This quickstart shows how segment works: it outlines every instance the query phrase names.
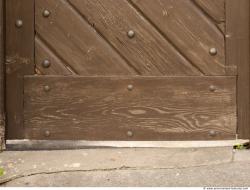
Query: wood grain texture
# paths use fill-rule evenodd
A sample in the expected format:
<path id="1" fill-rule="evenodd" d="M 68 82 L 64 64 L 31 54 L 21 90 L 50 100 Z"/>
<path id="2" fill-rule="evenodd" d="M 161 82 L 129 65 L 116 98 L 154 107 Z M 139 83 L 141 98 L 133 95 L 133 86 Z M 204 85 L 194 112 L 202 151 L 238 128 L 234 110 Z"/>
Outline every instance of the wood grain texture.
<path id="1" fill-rule="evenodd" d="M 118 54 L 116 52 L 101 36 L 97 34 L 93 28 L 87 24 L 87 22 L 64 1 L 60 0 L 40 0 L 36 2 L 36 31 L 43 40 L 52 47 L 56 54 L 60 55 L 67 65 L 68 65 L 72 68 L 74 72 L 80 75 L 136 75 L 138 72 L 128 65 L 125 59 Z M 46 8 L 52 13 L 48 18 L 43 17 L 43 12 Z"/>
<path id="2" fill-rule="evenodd" d="M 178 49 L 183 54 L 197 67 L 206 75 L 221 75 L 225 74 L 225 55 L 224 36 L 218 28 L 216 27 L 214 22 L 210 20 L 207 16 L 203 14 L 201 10 L 190 1 L 186 0 L 175 0 L 177 1 L 169 0 L 132 0 L 134 6 L 141 11 L 142 11 L 143 15 L 153 22 L 156 27 L 168 38 Z M 209 53 L 210 48 L 215 47 L 219 53 L 215 56 L 211 56 Z"/>
<path id="3" fill-rule="evenodd" d="M 2 0 L 0 0 L 0 153 L 5 147 L 5 69 L 5 60 L 4 56 L 5 58 L 4 35 L 4 16 L 5 18 L 4 12 L 5 10 L 4 5 L 4 1 Z"/>
<path id="4" fill-rule="evenodd" d="M 192 0 L 196 3 L 214 20 L 218 23 L 225 22 L 225 4 L 227 0 Z"/>
<path id="5" fill-rule="evenodd" d="M 23 138 L 23 77 L 26 73 L 31 75 L 34 74 L 34 0 L 27 0 L 23 1 L 17 0 L 5 0 L 6 6 L 6 100 L 7 122 L 8 127 L 7 134 L 7 138 L 12 139 Z M 16 20 L 22 20 L 23 24 L 20 28 L 16 27 Z"/>
<path id="6" fill-rule="evenodd" d="M 35 60 L 37 72 L 39 72 L 39 74 L 46 75 L 57 75 L 59 72 L 60 74 L 61 75 L 73 75 L 75 74 L 70 67 L 53 52 L 52 52 L 51 48 L 46 45 L 38 36 L 36 36 L 35 41 Z M 48 60 L 50 63 L 50 67 L 48 68 L 44 68 L 43 65 L 42 65 L 45 60 Z"/>
<path id="7" fill-rule="evenodd" d="M 91 25 L 121 54 L 122 54 L 139 73 L 141 75 L 146 76 L 179 75 L 187 75 L 196 76 L 201 74 L 181 53 L 176 50 L 174 46 L 170 43 L 147 21 L 125 0 L 71 0 L 69 2 L 76 11 Z M 131 39 L 126 34 L 132 29 L 135 33 L 135 37 Z"/>
<path id="8" fill-rule="evenodd" d="M 238 112 L 238 130 L 239 138 L 248 139 L 250 138 L 250 73 L 250 54 L 249 56 L 250 48 L 250 30 L 249 26 L 250 22 L 250 4 L 249 0 L 237 0 L 239 1 L 231 0 L 227 0 L 226 4 L 227 12 L 227 36 L 226 40 L 227 46 L 227 66 L 238 67 L 238 79 L 237 85 L 238 93 L 237 91 L 238 98 L 237 102 Z"/>
<path id="9" fill-rule="evenodd" d="M 25 138 L 30 139 L 52 139 L 63 140 L 67 139 L 82 140 L 197 140 L 234 139 L 236 132 L 236 91 L 235 87 L 236 77 L 55 77 L 39 77 L 27 76 L 25 79 L 25 95 L 24 104 L 25 108 L 24 112 L 25 118 Z M 210 85 L 214 85 L 216 89 L 215 93 L 209 90 Z M 126 88 L 130 83 L 135 88 L 131 91 Z M 216 132 L 216 136 L 208 136 L 211 130 Z M 127 131 L 132 131 L 134 136 L 130 137 L 127 136 Z M 50 85 L 50 91 L 43 91 L 46 85 Z M 45 136 L 46 131 L 49 131 L 49 136 Z"/>

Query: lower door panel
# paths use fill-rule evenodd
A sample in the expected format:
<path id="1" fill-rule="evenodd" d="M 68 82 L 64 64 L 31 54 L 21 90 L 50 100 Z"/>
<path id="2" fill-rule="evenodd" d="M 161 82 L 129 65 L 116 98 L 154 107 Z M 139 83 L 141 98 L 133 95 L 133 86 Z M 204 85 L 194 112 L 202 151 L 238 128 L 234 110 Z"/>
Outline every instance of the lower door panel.
<path id="1" fill-rule="evenodd" d="M 236 134 L 236 77 L 85 77 L 37 76 L 26 76 L 24 79 L 24 120 L 25 138 L 39 140 L 143 140 L 201 140 L 234 139 Z"/>

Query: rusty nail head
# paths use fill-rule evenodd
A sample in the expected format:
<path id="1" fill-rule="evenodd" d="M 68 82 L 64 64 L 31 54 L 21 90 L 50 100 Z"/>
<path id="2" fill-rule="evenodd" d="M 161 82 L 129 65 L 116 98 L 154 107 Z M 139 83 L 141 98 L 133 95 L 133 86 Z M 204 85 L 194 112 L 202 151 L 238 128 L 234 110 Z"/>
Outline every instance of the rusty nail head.
<path id="1" fill-rule="evenodd" d="M 19 19 L 15 21 L 17 22 L 15 23 L 16 27 L 21 28 L 23 25 L 23 21 Z"/>
<path id="2" fill-rule="evenodd" d="M 129 30 L 127 35 L 128 35 L 129 38 L 133 38 L 135 36 L 135 32 L 133 30 Z"/>
<path id="3" fill-rule="evenodd" d="M 129 91 L 132 91 L 134 87 L 133 85 L 128 85 L 128 87 L 127 87 Z"/>
<path id="4" fill-rule="evenodd" d="M 49 137 L 50 135 L 50 131 L 45 131 L 44 135 L 46 136 L 44 137 Z"/>
<path id="5" fill-rule="evenodd" d="M 210 55 L 214 56 L 217 55 L 217 49 L 215 48 L 211 48 L 209 51 Z"/>
<path id="6" fill-rule="evenodd" d="M 128 137 L 132 137 L 133 136 L 133 132 L 132 131 L 128 131 L 127 134 Z"/>
<path id="7" fill-rule="evenodd" d="M 44 89 L 46 92 L 50 91 L 50 88 L 47 84 L 45 87 L 44 85 Z"/>
<path id="8" fill-rule="evenodd" d="M 51 64 L 50 65 L 50 61 L 46 59 L 46 60 L 43 61 L 42 66 L 45 68 L 49 68 Z"/>
<path id="9" fill-rule="evenodd" d="M 211 92 L 215 92 L 216 91 L 216 87 L 213 85 L 212 84 L 209 88 Z"/>
<path id="10" fill-rule="evenodd" d="M 48 10 L 44 10 L 43 13 L 44 18 L 45 17 L 49 17 L 50 15 L 50 11 Z"/>
<path id="11" fill-rule="evenodd" d="M 217 135 L 216 131 L 212 130 L 210 132 L 209 130 L 209 134 L 211 137 L 215 137 Z"/>

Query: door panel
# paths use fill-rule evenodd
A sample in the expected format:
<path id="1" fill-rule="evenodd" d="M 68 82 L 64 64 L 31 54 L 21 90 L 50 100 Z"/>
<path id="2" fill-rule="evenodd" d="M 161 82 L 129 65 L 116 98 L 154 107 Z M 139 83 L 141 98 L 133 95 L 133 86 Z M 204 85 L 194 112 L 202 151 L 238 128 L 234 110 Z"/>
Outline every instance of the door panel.
<path id="1" fill-rule="evenodd" d="M 186 140 L 207 140 L 234 139 L 236 135 L 237 121 L 236 87 L 237 79 L 237 66 L 229 63 L 226 49 L 228 36 L 226 31 L 227 0 L 57 0 L 39 0 L 34 2 L 34 14 L 35 24 L 34 28 L 35 74 L 23 74 L 23 96 L 22 100 L 23 112 L 18 115 L 23 117 L 23 131 L 25 139 L 46 140 Z"/>
<path id="2" fill-rule="evenodd" d="M 236 129 L 236 110 L 235 77 L 55 77 L 25 77 L 25 98 L 24 102 L 25 112 L 25 134 L 27 139 L 53 139 L 68 140 L 72 139 L 99 140 L 177 140 L 190 139 L 194 140 L 215 139 L 230 139 L 234 138 Z M 210 86 L 212 83 L 214 87 Z"/>

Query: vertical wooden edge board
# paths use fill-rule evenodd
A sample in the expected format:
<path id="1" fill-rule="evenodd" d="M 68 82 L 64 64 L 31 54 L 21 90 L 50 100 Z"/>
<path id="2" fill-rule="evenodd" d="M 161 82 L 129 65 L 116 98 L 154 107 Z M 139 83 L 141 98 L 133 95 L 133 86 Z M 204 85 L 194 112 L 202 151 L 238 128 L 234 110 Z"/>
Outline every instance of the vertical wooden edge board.
<path id="1" fill-rule="evenodd" d="M 167 141 L 176 140 L 220 140 L 235 139 L 236 133 L 236 76 L 222 77 L 133 77 L 129 76 L 125 77 L 89 77 L 71 76 L 67 77 L 53 76 L 25 76 L 24 81 L 25 85 L 24 94 L 24 116 L 25 138 L 32 140 L 122 140 L 130 141 L 145 140 Z"/>
<path id="2" fill-rule="evenodd" d="M 34 74 L 34 36 L 35 32 L 34 23 L 34 0 L 27 0 L 23 1 L 17 0 L 5 0 L 6 14 L 6 79 L 6 106 L 7 128 L 7 139 L 23 139 L 24 130 L 23 125 L 23 79 L 24 75 L 30 75 Z"/>
<path id="3" fill-rule="evenodd" d="M 0 0 L 0 151 L 4 149 L 5 147 L 5 91 L 4 93 L 5 88 L 5 84 L 4 65 L 4 57 L 5 53 L 4 48 L 4 0 Z"/>
<path id="4" fill-rule="evenodd" d="M 237 72 L 238 76 L 237 83 L 237 96 L 238 118 L 238 132 L 239 138 L 248 139 L 250 138 L 250 84 L 250 79 L 249 75 L 250 71 L 250 55 L 250 40 L 249 36 L 250 24 L 250 13 L 249 15 L 250 8 L 250 4 L 249 0 L 227 0 L 226 3 L 226 61 L 228 67 L 233 67 L 237 66 Z"/>

